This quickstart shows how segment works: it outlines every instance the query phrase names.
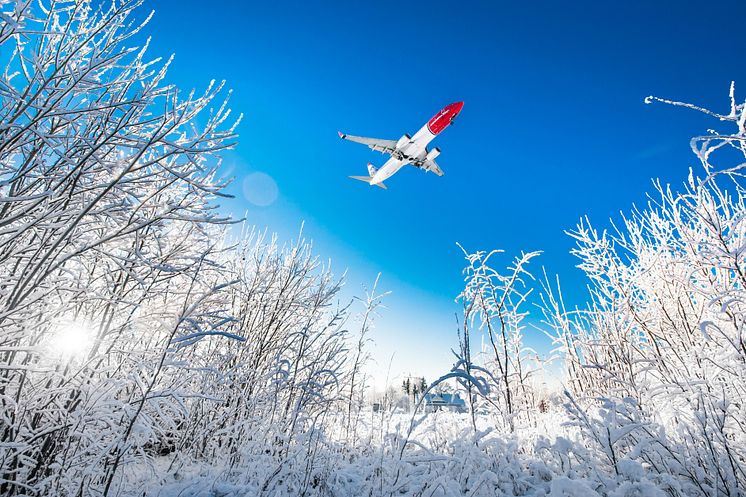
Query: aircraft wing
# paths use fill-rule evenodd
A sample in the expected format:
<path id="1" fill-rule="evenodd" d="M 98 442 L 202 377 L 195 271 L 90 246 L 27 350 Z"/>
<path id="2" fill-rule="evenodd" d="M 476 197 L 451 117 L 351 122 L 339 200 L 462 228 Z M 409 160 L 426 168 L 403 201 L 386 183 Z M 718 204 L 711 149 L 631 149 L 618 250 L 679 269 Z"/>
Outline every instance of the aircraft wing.
<path id="1" fill-rule="evenodd" d="M 384 153 L 392 154 L 395 151 L 397 142 L 396 140 L 387 140 L 349 135 L 339 132 L 338 133 L 341 138 L 350 141 L 367 145 L 370 149 Z"/>
<path id="2" fill-rule="evenodd" d="M 424 163 L 423 168 L 427 170 L 427 171 L 431 171 L 433 172 L 438 176 L 443 176 L 445 172 L 443 172 L 435 161 L 436 160 L 429 160 Z"/>

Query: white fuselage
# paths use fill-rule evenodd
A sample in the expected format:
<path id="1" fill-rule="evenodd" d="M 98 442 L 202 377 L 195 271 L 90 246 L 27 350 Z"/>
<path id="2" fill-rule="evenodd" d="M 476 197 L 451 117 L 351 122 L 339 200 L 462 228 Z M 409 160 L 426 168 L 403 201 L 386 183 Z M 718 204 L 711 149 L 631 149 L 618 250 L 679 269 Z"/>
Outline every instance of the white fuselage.
<path id="1" fill-rule="evenodd" d="M 375 185 L 384 181 L 393 175 L 404 166 L 411 162 L 412 159 L 425 157 L 427 153 L 427 145 L 437 136 L 431 132 L 426 124 L 412 137 L 407 139 L 406 135 L 401 138 L 397 144 L 395 151 L 382 167 L 371 177 L 370 184 Z"/>

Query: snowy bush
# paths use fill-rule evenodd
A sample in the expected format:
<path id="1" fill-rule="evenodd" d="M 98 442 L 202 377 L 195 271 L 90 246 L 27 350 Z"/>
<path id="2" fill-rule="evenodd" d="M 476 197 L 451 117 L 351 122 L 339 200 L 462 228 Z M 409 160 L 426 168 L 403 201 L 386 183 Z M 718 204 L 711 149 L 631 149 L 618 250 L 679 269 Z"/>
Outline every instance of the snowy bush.
<path id="1" fill-rule="evenodd" d="M 512 432 L 519 426 L 527 426 L 533 418 L 533 414 L 538 408 L 538 402 L 531 384 L 532 376 L 538 365 L 535 360 L 536 352 L 523 345 L 524 319 L 529 313 L 523 309 L 531 290 L 524 279 L 533 279 L 526 267 L 532 259 L 538 256 L 539 252 L 523 254 L 502 274 L 489 265 L 489 260 L 499 251 L 469 253 L 463 250 L 468 264 L 465 270 L 465 288 L 459 298 L 463 306 L 463 321 L 459 334 L 459 347 L 458 360 L 451 374 L 455 375 L 467 396 L 474 426 L 477 412 L 490 412 L 496 424 L 501 430 Z M 471 336 L 481 333 L 487 346 L 473 358 Z"/>
<path id="2" fill-rule="evenodd" d="M 694 138 L 690 144 L 702 164 L 702 177 L 692 171 L 682 192 L 658 183 L 646 209 L 633 211 L 614 232 L 596 230 L 585 220 L 572 234 L 579 244 L 575 252 L 592 284 L 592 304 L 585 310 L 568 313 L 550 291 L 547 315 L 557 333 L 557 342 L 564 351 L 573 406 L 570 410 L 573 420 L 604 455 L 604 463 L 619 475 L 621 458 L 630 458 L 671 480 L 669 494 L 741 495 L 746 486 L 746 363 L 744 251 L 746 244 L 744 189 L 741 173 L 746 152 L 746 105 L 736 103 L 732 85 L 730 113 L 722 115 L 690 105 L 649 97 L 648 102 L 658 101 L 699 110 L 735 126 L 731 134 L 711 134 Z M 740 159 L 734 166 L 716 165 L 713 160 L 724 151 L 724 159 L 736 152 Z"/>
<path id="3" fill-rule="evenodd" d="M 331 309 L 340 284 L 318 261 L 303 240 L 286 246 L 251 232 L 236 245 L 228 244 L 213 202 L 224 185 L 215 178 L 221 151 L 234 145 L 236 120 L 230 123 L 226 99 L 212 108 L 223 86 L 211 83 L 203 93 L 185 93 L 163 82 L 168 64 L 146 59 L 146 49 L 127 46 L 143 25 L 134 20 L 139 2 L 74 2 L 3 4 L 0 44 L 6 69 L 0 81 L 0 275 L 0 493 L 45 495 L 114 494 L 129 487 L 132 468 L 152 467 L 158 457 L 171 457 L 172 474 L 185 459 L 216 457 L 241 465 L 265 456 L 275 466 L 294 456 L 289 446 L 307 447 L 324 439 L 319 427 L 347 382 L 345 308 Z"/>

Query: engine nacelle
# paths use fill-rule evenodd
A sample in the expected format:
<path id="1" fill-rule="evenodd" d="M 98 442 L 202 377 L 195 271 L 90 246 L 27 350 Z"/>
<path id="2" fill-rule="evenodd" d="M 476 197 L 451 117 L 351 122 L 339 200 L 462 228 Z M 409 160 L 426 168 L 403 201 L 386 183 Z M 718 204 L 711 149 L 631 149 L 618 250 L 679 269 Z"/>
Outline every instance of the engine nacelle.
<path id="1" fill-rule="evenodd" d="M 411 141 L 411 137 L 409 134 L 405 134 L 397 141 L 397 145 L 396 145 L 398 149 L 401 149 L 407 146 Z"/>
<path id="2" fill-rule="evenodd" d="M 440 155 L 441 152 L 439 148 L 435 147 L 428 152 L 426 157 L 426 161 L 431 161 L 433 160 Z"/>

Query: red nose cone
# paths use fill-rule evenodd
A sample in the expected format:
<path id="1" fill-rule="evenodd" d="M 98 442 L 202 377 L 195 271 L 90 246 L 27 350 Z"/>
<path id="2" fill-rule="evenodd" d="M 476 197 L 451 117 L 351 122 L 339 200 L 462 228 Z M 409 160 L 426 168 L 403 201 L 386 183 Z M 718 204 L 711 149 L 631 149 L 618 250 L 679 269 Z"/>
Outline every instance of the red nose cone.
<path id="1" fill-rule="evenodd" d="M 455 118 L 460 112 L 464 104 L 463 102 L 457 102 L 449 105 L 444 108 L 429 121 L 427 125 L 432 134 L 436 135 L 443 131 Z"/>
<path id="2" fill-rule="evenodd" d="M 461 112 L 462 109 L 464 105 L 463 101 L 459 102 L 457 102 L 452 104 L 449 106 L 454 114 L 454 116 Z"/>

